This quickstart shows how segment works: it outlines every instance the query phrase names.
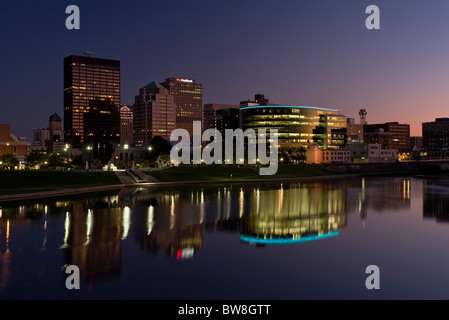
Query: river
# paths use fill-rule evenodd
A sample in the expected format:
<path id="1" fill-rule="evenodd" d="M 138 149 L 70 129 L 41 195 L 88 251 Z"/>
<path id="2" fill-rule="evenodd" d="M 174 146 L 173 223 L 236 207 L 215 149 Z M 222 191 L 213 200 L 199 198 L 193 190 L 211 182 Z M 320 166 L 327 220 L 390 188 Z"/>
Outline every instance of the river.
<path id="1" fill-rule="evenodd" d="M 226 300 L 413 299 L 449 299 L 449 177 L 435 177 L 374 177 L 265 184 L 244 184 L 151 188 L 125 188 L 119 191 L 0 203 L 0 299 L 97 299 L 200 300 L 207 299 Z M 69 273 L 67 266 L 75 266 L 78 273 Z M 369 272 L 369 266 L 375 266 L 378 272 Z M 369 287 L 368 282 L 376 283 L 377 287 Z"/>

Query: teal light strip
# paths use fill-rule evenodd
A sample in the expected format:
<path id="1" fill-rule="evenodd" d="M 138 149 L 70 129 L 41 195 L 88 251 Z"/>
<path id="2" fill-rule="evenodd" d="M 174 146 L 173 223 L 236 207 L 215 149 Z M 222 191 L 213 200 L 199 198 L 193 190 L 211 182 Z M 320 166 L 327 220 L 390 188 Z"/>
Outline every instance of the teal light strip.
<path id="1" fill-rule="evenodd" d="M 248 236 L 242 235 L 240 237 L 241 240 L 247 242 L 263 244 L 282 244 L 301 243 L 316 240 L 335 236 L 339 235 L 339 231 L 335 231 L 333 232 L 327 233 L 322 235 L 318 235 L 306 236 L 296 239 L 290 238 L 277 238 L 265 239 Z"/>
<path id="2" fill-rule="evenodd" d="M 286 106 L 268 105 L 258 105 L 260 106 L 255 106 L 241 107 L 240 110 L 252 109 L 259 108 L 281 108 L 300 109 L 314 109 L 321 110 L 338 112 L 340 110 L 334 109 L 330 109 L 317 107 L 303 106 Z"/>

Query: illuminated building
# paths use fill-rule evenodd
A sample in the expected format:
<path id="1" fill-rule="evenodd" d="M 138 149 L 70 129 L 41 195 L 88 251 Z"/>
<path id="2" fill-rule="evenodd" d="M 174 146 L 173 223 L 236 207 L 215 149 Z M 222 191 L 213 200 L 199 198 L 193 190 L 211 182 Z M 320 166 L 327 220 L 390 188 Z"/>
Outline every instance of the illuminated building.
<path id="1" fill-rule="evenodd" d="M 120 99 L 120 61 L 116 60 L 105 59 L 88 56 L 80 56 L 72 55 L 64 58 L 64 126 L 65 142 L 76 148 L 96 142 L 106 142 L 119 143 L 120 134 L 119 129 L 120 113 L 119 115 Z"/>
<path id="2" fill-rule="evenodd" d="M 176 128 L 182 128 L 187 130 L 192 137 L 193 135 L 193 121 L 202 121 L 202 84 L 196 83 L 196 81 L 192 79 L 188 79 L 172 77 L 165 80 L 161 85 L 166 88 L 173 97 L 176 105 Z"/>
<path id="3" fill-rule="evenodd" d="M 135 101 L 133 109 L 133 119 L 134 141 L 135 146 L 140 147 L 148 147 L 155 136 L 159 136 L 169 141 L 171 133 L 175 128 L 176 114 L 176 106 L 174 96 L 170 94 L 168 90 L 160 84 L 154 81 L 140 89 L 139 95 L 135 96 Z"/>
<path id="4" fill-rule="evenodd" d="M 120 146 L 126 145 L 132 145 L 133 143 L 133 114 L 132 105 L 122 105 L 120 108 Z"/>
<path id="5" fill-rule="evenodd" d="M 363 129 L 364 139 L 364 143 L 369 144 L 381 144 L 383 149 L 397 149 L 400 151 L 410 151 L 410 124 L 400 124 L 397 122 L 386 122 L 388 123 L 376 124 L 365 124 Z"/>
<path id="6" fill-rule="evenodd" d="M 324 163 L 351 163 L 351 151 L 349 150 L 339 150 L 341 149 L 336 150 L 330 149 L 325 149 L 327 150 L 323 150 L 322 161 Z"/>
<path id="7" fill-rule="evenodd" d="M 279 147 L 306 147 L 312 144 L 317 144 L 323 149 L 333 149 L 344 148 L 346 141 L 346 132 L 347 120 L 346 116 L 339 114 L 339 110 L 323 108 L 304 106 L 272 105 L 250 105 L 248 106 L 240 106 L 241 125 L 244 130 L 249 129 L 278 129 L 278 135 Z"/>

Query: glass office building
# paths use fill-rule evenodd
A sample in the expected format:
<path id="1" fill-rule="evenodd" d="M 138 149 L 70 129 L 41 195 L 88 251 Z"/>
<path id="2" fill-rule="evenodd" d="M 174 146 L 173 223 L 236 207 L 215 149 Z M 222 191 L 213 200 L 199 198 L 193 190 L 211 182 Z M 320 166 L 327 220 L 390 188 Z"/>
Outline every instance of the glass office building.
<path id="1" fill-rule="evenodd" d="M 277 129 L 279 147 L 294 148 L 306 147 L 312 144 L 318 144 L 321 149 L 337 149 L 346 147 L 346 137 L 347 117 L 338 113 L 340 110 L 305 106 L 269 105 L 258 105 L 256 106 L 246 106 L 240 107 L 240 125 L 243 130 L 251 128 L 257 131 L 259 129 Z"/>
<path id="2" fill-rule="evenodd" d="M 77 148 L 97 142 L 105 142 L 120 143 L 120 61 L 107 59 L 97 58 L 90 56 L 80 56 L 72 55 L 64 58 L 64 129 L 65 141 L 73 147 Z"/>

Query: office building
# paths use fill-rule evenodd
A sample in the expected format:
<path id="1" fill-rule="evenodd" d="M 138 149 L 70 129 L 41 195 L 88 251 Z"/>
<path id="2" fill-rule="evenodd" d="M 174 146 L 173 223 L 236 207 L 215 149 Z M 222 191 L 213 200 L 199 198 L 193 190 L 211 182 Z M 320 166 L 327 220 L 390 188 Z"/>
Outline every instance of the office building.
<path id="1" fill-rule="evenodd" d="M 120 146 L 128 145 L 132 145 L 133 143 L 133 106 L 130 104 L 127 105 L 123 104 L 120 108 Z"/>
<path id="2" fill-rule="evenodd" d="M 64 128 L 65 142 L 70 144 L 73 148 L 78 148 L 95 143 L 110 142 L 114 144 L 119 143 L 120 133 L 120 61 L 89 56 L 80 56 L 72 55 L 64 58 Z"/>
<path id="3" fill-rule="evenodd" d="M 294 147 L 305 148 L 311 144 L 315 144 L 319 145 L 321 149 L 331 149 L 344 148 L 347 122 L 346 116 L 339 114 L 339 110 L 323 108 L 304 106 L 274 105 L 260 105 L 240 106 L 241 127 L 245 130 L 250 128 L 255 130 L 262 129 L 277 129 L 279 147 Z"/>
<path id="4" fill-rule="evenodd" d="M 367 144 L 381 144 L 383 149 L 396 149 L 401 152 L 410 150 L 410 124 L 400 124 L 397 122 L 386 122 L 388 123 L 376 124 L 365 124 L 363 129 L 364 131 L 364 142 Z"/>
<path id="5" fill-rule="evenodd" d="M 436 120 L 432 122 L 426 122 L 422 123 L 422 149 L 429 151 L 444 151 L 449 150 L 449 118 L 436 118 Z"/>
<path id="6" fill-rule="evenodd" d="M 41 147 L 40 150 L 45 151 L 49 153 L 62 153 L 64 148 L 64 133 L 62 129 L 62 119 L 56 112 L 49 117 L 49 126 L 46 128 L 39 128 L 33 130 L 33 147 Z"/>
<path id="7" fill-rule="evenodd" d="M 350 143 L 363 143 L 364 139 L 363 134 L 364 136 L 364 125 L 355 123 L 355 119 L 353 118 L 348 118 L 347 125 L 347 142 Z"/>
<path id="8" fill-rule="evenodd" d="M 213 104 L 205 104 L 203 112 L 203 129 L 216 128 L 224 136 L 226 129 L 233 129 L 239 128 L 239 105 Z"/>
<path id="9" fill-rule="evenodd" d="M 159 136 L 165 139 L 169 140 L 172 132 L 175 128 L 177 107 L 174 96 L 169 93 L 169 89 L 154 81 L 139 90 L 139 95 L 135 96 L 135 101 L 133 109 L 133 120 L 134 142 L 135 146 L 140 147 L 148 147 L 155 136 Z"/>
<path id="10" fill-rule="evenodd" d="M 196 83 L 196 81 L 192 79 L 177 78 L 173 77 L 166 80 L 160 84 L 167 89 L 170 94 L 174 97 L 174 101 L 176 105 L 176 128 L 182 128 L 187 130 L 192 137 L 193 135 L 193 122 L 198 121 L 202 122 L 202 114 L 203 110 L 202 99 L 202 84 Z"/>

